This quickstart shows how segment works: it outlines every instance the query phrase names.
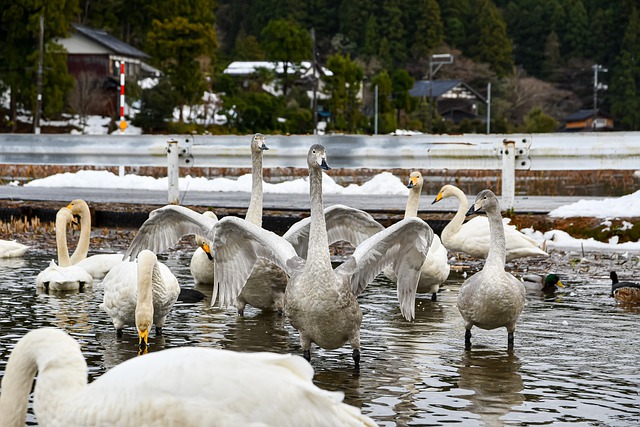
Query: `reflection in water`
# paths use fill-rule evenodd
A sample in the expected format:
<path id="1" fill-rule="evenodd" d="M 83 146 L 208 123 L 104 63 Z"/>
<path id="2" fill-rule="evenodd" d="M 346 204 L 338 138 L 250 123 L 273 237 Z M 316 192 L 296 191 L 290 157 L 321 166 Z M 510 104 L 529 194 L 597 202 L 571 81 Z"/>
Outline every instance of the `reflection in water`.
<path id="1" fill-rule="evenodd" d="M 350 346 L 331 351 L 321 350 L 313 352 L 314 382 L 322 388 L 345 392 L 345 401 L 360 408 L 384 427 L 427 425 L 434 426 L 452 425 L 469 426 L 590 425 L 636 427 L 640 418 L 637 336 L 638 312 L 619 305 L 610 297 L 609 264 L 601 268 L 602 273 L 588 278 L 571 269 L 571 264 L 552 257 L 554 271 L 561 273 L 568 290 L 551 298 L 528 296 L 525 309 L 519 321 L 514 354 L 505 352 L 503 331 L 484 331 L 481 345 L 468 352 L 464 352 L 464 327 L 456 306 L 457 290 L 465 277 L 454 271 L 434 302 L 428 296 L 419 296 L 416 305 L 416 319 L 410 323 L 400 315 L 395 287 L 380 278 L 370 285 L 359 298 L 363 313 L 361 333 L 362 363 L 359 374 L 352 369 Z M 16 264 L 0 264 L 0 377 L 4 370 L 9 351 L 26 331 L 43 326 L 56 326 L 66 330 L 79 341 L 88 366 L 91 381 L 125 360 L 138 356 L 138 338 L 133 328 L 125 329 L 123 337 L 117 338 L 111 320 L 98 306 L 104 296 L 100 282 L 82 292 L 62 294 L 38 294 L 35 289 L 35 277 L 50 262 L 51 254 L 33 253 Z M 197 288 L 209 296 L 203 301 L 191 304 L 177 303 L 169 315 L 162 337 L 149 336 L 149 352 L 186 345 L 224 348 L 239 351 L 270 351 L 301 355 L 298 334 L 283 316 L 251 309 L 239 318 L 234 307 L 224 310 L 210 306 L 211 288 Z M 191 251 L 164 255 L 161 260 L 173 271 L 182 287 L 195 287 L 188 268 Z M 27 425 L 37 425 L 34 417 L 29 415 Z M 541 264 L 536 264 L 542 273 L 550 269 Z M 469 262 L 471 274 L 477 266 Z"/>
<path id="2" fill-rule="evenodd" d="M 467 409 L 473 413 L 479 415 L 486 426 L 501 426 L 505 424 L 499 419 L 511 411 L 511 408 L 522 403 L 525 397 L 521 393 L 524 387 L 522 378 L 519 373 L 520 367 L 519 359 L 513 352 L 492 350 L 476 350 L 472 351 L 465 351 L 462 357 L 461 365 L 458 369 L 459 377 L 458 388 L 474 391 L 464 397 L 472 403 Z"/>

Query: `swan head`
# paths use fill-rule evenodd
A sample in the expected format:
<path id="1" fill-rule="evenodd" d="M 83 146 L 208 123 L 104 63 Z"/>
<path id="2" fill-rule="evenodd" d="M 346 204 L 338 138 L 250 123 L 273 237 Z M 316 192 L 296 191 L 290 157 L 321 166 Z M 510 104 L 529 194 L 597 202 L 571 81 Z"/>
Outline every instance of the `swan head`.
<path id="1" fill-rule="evenodd" d="M 207 256 L 209 260 L 213 261 L 213 257 L 211 253 L 211 245 L 204 237 L 197 235 L 195 237 L 195 241 L 198 247 L 199 247 L 204 251 Z"/>
<path id="2" fill-rule="evenodd" d="M 74 217 L 72 211 L 68 207 L 64 207 L 59 209 L 56 215 L 56 228 L 61 227 L 65 228 L 74 221 Z"/>
<path id="3" fill-rule="evenodd" d="M 257 151 L 266 150 L 270 149 L 265 144 L 266 139 L 265 135 L 260 133 L 256 133 L 253 137 L 252 139 L 252 143 L 251 145 L 252 151 Z"/>
<path id="4" fill-rule="evenodd" d="M 328 165 L 326 161 L 326 151 L 324 147 L 320 144 L 315 144 L 310 147 L 308 154 L 308 164 L 310 168 L 319 167 L 324 170 L 332 169 Z"/>
<path id="5" fill-rule="evenodd" d="M 499 204 L 496 196 L 492 191 L 487 189 L 480 192 L 466 214 L 467 216 L 471 215 L 480 211 L 490 212 L 499 212 L 500 210 Z"/>
<path id="6" fill-rule="evenodd" d="M 70 209 L 74 216 L 75 215 L 81 215 L 89 210 L 89 208 L 87 204 L 84 200 L 80 199 L 76 199 L 74 200 L 68 204 L 67 208 Z"/>
<path id="7" fill-rule="evenodd" d="M 452 197 L 454 197 L 456 194 L 457 187 L 447 184 L 442 187 L 438 193 L 435 199 L 432 203 L 433 204 L 445 198 Z"/>
<path id="8" fill-rule="evenodd" d="M 414 188 L 421 189 L 423 184 L 423 178 L 420 172 L 418 171 L 414 171 L 410 173 L 409 183 L 406 187 L 410 189 Z"/>

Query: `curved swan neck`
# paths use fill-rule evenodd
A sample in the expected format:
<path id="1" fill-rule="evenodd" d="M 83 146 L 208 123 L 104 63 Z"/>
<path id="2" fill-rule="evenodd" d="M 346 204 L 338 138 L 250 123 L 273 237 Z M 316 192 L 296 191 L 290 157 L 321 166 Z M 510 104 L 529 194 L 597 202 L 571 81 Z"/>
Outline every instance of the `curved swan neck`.
<path id="1" fill-rule="evenodd" d="M 418 217 L 418 211 L 422 186 L 420 184 L 419 186 L 415 186 L 411 188 L 408 198 L 405 211 L 405 218 L 412 217 Z"/>
<path id="2" fill-rule="evenodd" d="M 500 212 L 492 209 L 486 211 L 490 230 L 490 241 L 489 250 L 484 268 L 491 267 L 497 267 L 504 269 L 506 258 L 506 245 L 504 228 Z"/>
<path id="3" fill-rule="evenodd" d="M 452 186 L 448 189 L 452 193 L 450 196 L 456 197 L 459 203 L 457 212 L 451 220 L 445 227 L 442 232 L 443 240 L 446 240 L 448 236 L 456 234 L 460 229 L 464 221 L 467 212 L 469 208 L 469 203 L 467 198 L 465 194 L 459 188 Z"/>
<path id="4" fill-rule="evenodd" d="M 59 267 L 66 267 L 72 265 L 70 261 L 68 250 L 67 240 L 66 235 L 68 218 L 62 215 L 58 214 L 56 217 L 55 231 L 56 239 L 56 243 L 58 263 Z"/>
<path id="5" fill-rule="evenodd" d="M 252 147 L 252 184 L 251 197 L 245 219 L 250 222 L 258 226 L 262 227 L 263 207 L 263 170 L 262 166 L 263 162 L 263 155 L 261 149 L 256 149 Z"/>
<path id="6" fill-rule="evenodd" d="M 91 231 L 91 217 L 89 208 L 86 203 L 79 204 L 80 212 L 79 211 L 80 219 L 80 237 L 76 248 L 70 258 L 71 264 L 75 264 L 87 257 L 89 247 Z"/>
<path id="7" fill-rule="evenodd" d="M 311 219 L 308 246 L 308 256 L 306 265 L 309 266 L 315 263 L 322 263 L 332 271 L 329 249 L 328 239 L 324 214 L 322 187 L 322 172 L 320 168 L 316 166 L 310 167 L 309 169 L 310 191 L 310 211 Z"/>
<path id="8" fill-rule="evenodd" d="M 41 425 L 45 425 L 56 416 L 48 411 L 59 410 L 69 402 L 74 400 L 73 394 L 82 392 L 87 384 L 87 366 L 77 343 L 65 333 L 57 329 L 43 328 L 28 333 L 16 345 L 9 358 L 2 381 L 2 392 L 0 396 L 0 423 L 4 427 L 21 427 L 25 425 L 28 402 L 35 374 L 38 373 L 34 396 L 34 406 L 38 412 L 38 420 Z M 38 407 L 38 402 L 46 399 L 48 403 L 46 406 Z"/>

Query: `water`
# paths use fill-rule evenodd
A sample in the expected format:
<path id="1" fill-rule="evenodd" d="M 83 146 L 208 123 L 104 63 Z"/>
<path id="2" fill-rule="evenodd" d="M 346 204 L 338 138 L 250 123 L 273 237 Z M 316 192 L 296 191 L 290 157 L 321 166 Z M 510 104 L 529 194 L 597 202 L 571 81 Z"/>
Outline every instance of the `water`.
<path id="1" fill-rule="evenodd" d="M 434 303 L 427 296 L 417 299 L 416 321 L 407 323 L 399 313 L 394 290 L 388 282 L 379 278 L 366 289 L 360 300 L 364 315 L 361 333 L 362 365 L 359 375 L 353 372 L 350 347 L 328 352 L 312 346 L 312 363 L 316 371 L 315 382 L 322 388 L 344 391 L 346 401 L 361 408 L 382 426 L 434 426 L 451 425 L 474 426 L 637 426 L 640 422 L 640 380 L 638 338 L 640 308 L 619 306 L 610 296 L 609 269 L 616 269 L 621 278 L 632 278 L 639 265 L 637 256 L 564 254 L 556 253 L 547 260 L 524 259 L 508 265 L 517 276 L 527 269 L 531 272 L 556 271 L 568 288 L 554 296 L 528 295 L 526 307 L 518 323 L 514 353 L 506 352 L 506 330 L 484 331 L 473 328 L 473 350 L 464 351 L 464 328 L 455 304 L 457 291 L 464 278 L 482 266 L 479 262 L 462 259 L 452 262 L 460 270 L 453 273 Z M 103 295 L 99 282 L 85 292 L 59 295 L 37 294 L 34 279 L 54 255 L 53 248 L 33 251 L 25 259 L 0 261 L 0 372 L 4 371 L 10 349 L 26 331 L 44 326 L 56 326 L 64 329 L 81 342 L 91 380 L 127 359 L 137 356 L 137 336 L 131 328 L 118 340 L 109 318 L 98 307 Z M 241 351 L 271 351 L 301 354 L 297 332 L 281 317 L 248 308 L 244 319 L 236 316 L 235 309 L 223 310 L 210 307 L 209 300 L 194 304 L 177 304 L 167 320 L 164 338 L 150 337 L 150 351 L 188 345 L 223 348 Z M 194 287 L 188 268 L 191 251 L 184 246 L 159 257 L 172 269 L 184 287 Z M 30 412 L 27 425 L 38 425 Z M 210 296 L 210 289 L 199 289 Z"/>

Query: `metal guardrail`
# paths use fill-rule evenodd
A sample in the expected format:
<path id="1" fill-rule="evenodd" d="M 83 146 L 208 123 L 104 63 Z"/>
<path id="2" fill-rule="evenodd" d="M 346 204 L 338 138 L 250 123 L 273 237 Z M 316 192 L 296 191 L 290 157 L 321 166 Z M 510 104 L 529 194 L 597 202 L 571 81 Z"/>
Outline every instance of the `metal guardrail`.
<path id="1" fill-rule="evenodd" d="M 486 169 L 503 171 L 503 209 L 512 207 L 515 190 L 515 170 L 569 170 L 640 169 L 640 132 L 589 133 L 511 134 L 413 135 L 409 136 L 381 135 L 295 135 L 291 136 L 277 135 L 268 136 L 267 143 L 270 149 L 264 160 L 264 167 L 295 167 L 306 168 L 306 154 L 311 144 L 320 143 L 327 148 L 331 167 L 385 169 L 391 168 L 420 169 Z M 0 164 L 38 164 L 124 166 L 167 166 L 170 157 L 169 141 L 178 142 L 178 166 L 217 167 L 250 167 L 250 136 L 226 135 L 222 136 L 146 135 L 65 135 L 0 134 Z"/>

